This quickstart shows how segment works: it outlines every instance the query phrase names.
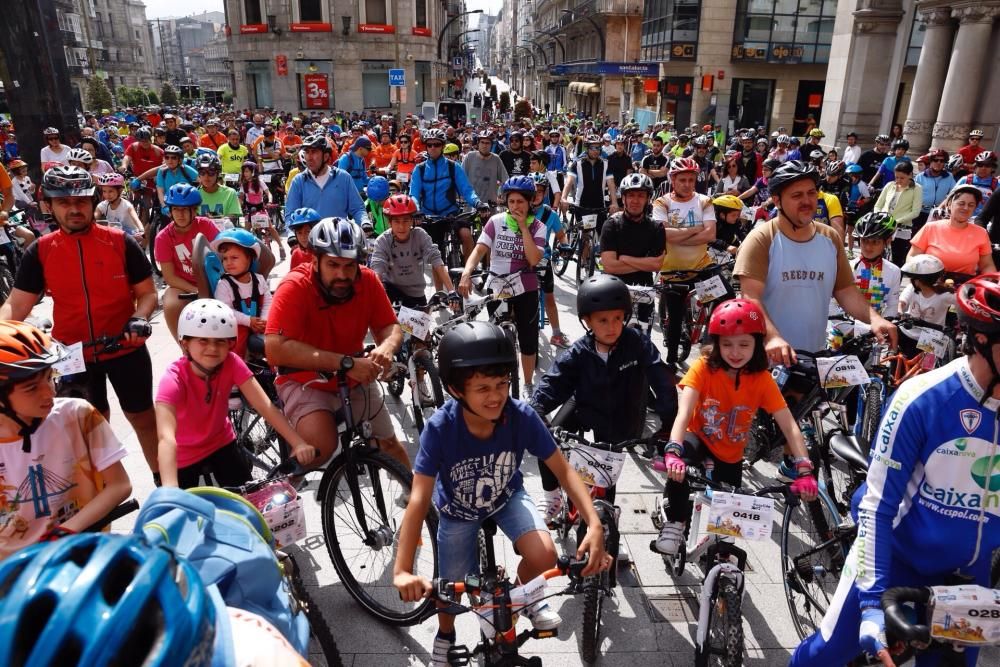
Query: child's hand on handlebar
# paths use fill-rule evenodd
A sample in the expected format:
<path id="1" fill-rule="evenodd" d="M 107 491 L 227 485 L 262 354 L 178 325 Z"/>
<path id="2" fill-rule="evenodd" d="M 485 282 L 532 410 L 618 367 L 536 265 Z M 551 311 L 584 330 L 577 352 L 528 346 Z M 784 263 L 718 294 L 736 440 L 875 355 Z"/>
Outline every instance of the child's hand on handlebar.
<path id="1" fill-rule="evenodd" d="M 431 582 L 427 578 L 409 573 L 401 573 L 394 576 L 394 584 L 398 591 L 402 600 L 406 602 L 417 602 L 428 596 L 431 592 L 433 588 Z"/>
<path id="2" fill-rule="evenodd" d="M 307 466 L 315 460 L 318 455 L 319 450 L 303 441 L 292 446 L 292 456 L 303 466 Z"/>
<path id="3" fill-rule="evenodd" d="M 580 574 L 584 577 L 591 576 L 608 569 L 612 564 L 612 557 L 606 553 L 604 546 L 604 537 L 603 526 L 599 523 L 588 528 L 584 537 L 581 541 L 576 552 L 576 559 L 582 559 L 586 553 L 589 561 Z"/>

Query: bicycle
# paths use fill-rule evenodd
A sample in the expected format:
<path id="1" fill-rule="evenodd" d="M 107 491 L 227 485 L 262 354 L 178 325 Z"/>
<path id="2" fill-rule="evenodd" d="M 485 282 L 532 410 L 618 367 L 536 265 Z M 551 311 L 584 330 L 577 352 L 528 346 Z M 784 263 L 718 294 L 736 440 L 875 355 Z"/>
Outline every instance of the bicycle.
<path id="1" fill-rule="evenodd" d="M 443 230 L 441 241 L 438 246 L 446 265 L 450 269 L 464 267 L 464 255 L 461 240 L 458 234 L 458 228 L 468 223 L 471 229 L 478 217 L 478 213 L 474 208 L 454 214 L 442 216 L 424 215 L 421 223 L 424 227 L 440 225 Z"/>
<path id="2" fill-rule="evenodd" d="M 488 518 L 482 525 L 479 535 L 481 574 L 470 574 L 462 581 L 455 582 L 444 579 L 434 579 L 428 600 L 446 603 L 438 612 L 456 615 L 472 611 L 480 618 L 481 642 L 470 651 L 465 645 L 455 645 L 448 651 L 448 662 L 452 665 L 468 665 L 477 656 L 483 667 L 541 666 L 541 658 L 520 656 L 519 650 L 528 640 L 558 637 L 558 629 L 516 631 L 516 612 L 547 598 L 574 593 L 573 584 L 580 581 L 582 571 L 587 565 L 586 559 L 575 561 L 566 556 L 560 557 L 555 568 L 548 570 L 520 587 L 515 587 L 504 570 L 496 565 L 493 539 L 497 530 L 495 522 Z M 544 581 L 564 575 L 570 578 L 572 586 L 560 592 L 545 596 Z M 463 605 L 456 600 L 463 593 L 469 593 L 471 605 Z"/>
<path id="3" fill-rule="evenodd" d="M 685 473 L 692 487 L 693 514 L 685 529 L 686 540 L 675 556 L 661 555 L 674 575 L 682 576 L 688 559 L 704 563 L 703 587 L 708 589 L 701 594 L 695 643 L 695 667 L 719 664 L 725 667 L 740 667 L 743 661 L 744 639 L 741 610 L 747 552 L 735 545 L 734 537 L 757 540 L 769 538 L 772 524 L 773 500 L 768 495 L 784 499 L 786 521 L 790 520 L 790 512 L 800 502 L 787 484 L 781 483 L 760 489 L 749 495 L 744 495 L 745 490 L 714 481 L 698 467 L 688 466 Z M 702 509 L 710 505 L 717 516 L 702 518 Z M 665 499 L 660 511 L 658 531 L 665 520 Z M 699 534 L 703 525 L 711 535 L 703 540 Z M 658 553 L 654 539 L 650 544 L 651 551 Z"/>
<path id="4" fill-rule="evenodd" d="M 236 434 L 236 441 L 251 463 L 251 476 L 260 480 L 290 455 L 289 446 L 270 424 L 254 410 L 252 406 L 244 400 L 237 388 L 230 393 L 229 418 Z M 263 359 L 249 358 L 246 363 L 269 399 L 276 405 L 281 405 L 275 385 L 276 375 Z"/>
<path id="5" fill-rule="evenodd" d="M 554 250 L 552 254 L 552 263 L 554 275 L 561 278 L 565 273 L 576 252 L 580 236 L 582 232 L 582 223 L 574 219 L 565 223 L 566 238 L 565 245 L 569 247 L 569 251 Z"/>
<path id="6" fill-rule="evenodd" d="M 580 232 L 575 244 L 573 254 L 577 263 L 576 278 L 578 285 L 593 276 L 598 267 L 600 249 L 596 231 L 599 217 L 607 214 L 609 209 L 603 207 L 599 208 L 588 208 L 569 203 L 569 211 L 580 220 Z"/>
<path id="7" fill-rule="evenodd" d="M 724 265 L 712 264 L 701 269 L 665 271 L 660 273 L 662 283 L 657 287 L 661 297 L 659 302 L 658 315 L 665 340 L 669 324 L 665 294 L 671 292 L 683 296 L 684 302 L 683 315 L 679 341 L 678 360 L 684 360 L 689 356 L 694 342 L 702 342 L 707 339 L 708 326 L 714 306 L 720 298 L 734 294 L 731 287 L 722 276 L 723 271 L 731 268 L 732 264 Z M 677 277 L 676 281 L 666 280 Z"/>
<path id="8" fill-rule="evenodd" d="M 618 523 L 622 509 L 614 504 L 615 486 L 625 463 L 624 451 L 647 441 L 643 439 L 633 439 L 614 444 L 590 441 L 556 426 L 551 431 L 557 444 L 589 489 L 594 507 L 603 527 L 605 551 L 612 557 L 613 566 L 597 575 L 582 579 L 577 587 L 583 595 L 583 627 L 581 633 L 581 653 L 585 662 L 594 663 L 598 656 L 604 599 L 611 595 L 617 584 L 616 567 L 619 558 L 620 536 Z M 562 509 L 550 528 L 554 528 L 565 543 L 573 527 L 577 526 L 577 543 L 582 539 L 587 527 L 582 523 L 579 511 L 563 491 Z"/>

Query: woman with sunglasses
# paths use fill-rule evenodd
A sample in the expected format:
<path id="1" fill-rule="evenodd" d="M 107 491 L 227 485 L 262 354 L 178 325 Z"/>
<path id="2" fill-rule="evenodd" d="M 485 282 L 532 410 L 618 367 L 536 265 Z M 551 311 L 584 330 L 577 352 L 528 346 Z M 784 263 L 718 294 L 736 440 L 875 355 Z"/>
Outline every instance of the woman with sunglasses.
<path id="1" fill-rule="evenodd" d="M 398 180 L 405 191 L 411 179 L 412 173 L 417 163 L 417 152 L 413 149 L 411 137 L 401 133 L 398 139 L 398 147 L 383 172 L 388 178 L 395 174 L 395 180 Z"/>

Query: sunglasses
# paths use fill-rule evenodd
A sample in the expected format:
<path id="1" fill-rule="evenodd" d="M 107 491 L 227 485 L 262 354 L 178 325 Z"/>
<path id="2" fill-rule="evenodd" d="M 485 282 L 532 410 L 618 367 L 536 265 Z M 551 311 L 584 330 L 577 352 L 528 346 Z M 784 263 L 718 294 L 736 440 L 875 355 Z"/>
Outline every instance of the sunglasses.
<path id="1" fill-rule="evenodd" d="M 946 161 L 942 158 L 935 158 L 930 160 L 931 163 L 943 163 Z"/>
<path id="2" fill-rule="evenodd" d="M 166 154 L 165 159 L 180 159 L 180 156 L 172 155 L 167 155 Z"/>
<path id="3" fill-rule="evenodd" d="M 405 138 L 402 138 L 398 141 L 401 143 L 410 143 L 410 140 Z"/>
<path id="4" fill-rule="evenodd" d="M 431 142 L 433 143 L 425 143 L 426 148 L 439 148 L 443 147 L 444 143 L 435 142 Z"/>
<path id="5" fill-rule="evenodd" d="M 200 175 L 214 175 L 218 176 L 219 172 L 218 170 L 210 169 L 203 169 L 198 171 L 199 176 Z"/>

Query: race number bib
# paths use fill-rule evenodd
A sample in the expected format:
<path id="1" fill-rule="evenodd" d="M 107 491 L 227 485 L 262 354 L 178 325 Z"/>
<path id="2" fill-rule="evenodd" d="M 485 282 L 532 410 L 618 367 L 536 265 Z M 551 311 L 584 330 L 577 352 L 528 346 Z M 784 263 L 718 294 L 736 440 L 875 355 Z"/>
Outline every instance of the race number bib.
<path id="1" fill-rule="evenodd" d="M 897 239 L 908 240 L 912 238 L 912 229 L 909 227 L 897 227 L 894 238 Z"/>
<path id="2" fill-rule="evenodd" d="M 858 357 L 854 355 L 842 356 L 816 359 L 817 369 L 822 387 L 829 389 L 863 385 L 869 383 L 869 377 Z"/>
<path id="3" fill-rule="evenodd" d="M 230 174 L 228 173 L 224 175 L 224 180 L 225 184 L 230 186 L 235 185 L 239 182 L 240 174 Z"/>
<path id="4" fill-rule="evenodd" d="M 269 184 L 271 183 L 272 175 L 270 174 L 261 174 L 260 177 L 261 181 L 265 184 Z"/>
<path id="5" fill-rule="evenodd" d="M 220 232 L 233 228 L 233 224 L 229 218 L 223 218 L 211 218 L 212 222 Z"/>
<path id="6" fill-rule="evenodd" d="M 920 328 L 920 332 L 917 344 L 917 348 L 925 352 L 932 354 L 937 358 L 945 358 L 949 348 L 949 341 L 947 336 L 942 332 L 933 329 L 925 328 Z"/>
<path id="7" fill-rule="evenodd" d="M 402 184 L 408 183 L 410 180 L 410 174 L 403 172 L 397 172 L 396 176 L 396 180 L 397 180 Z"/>
<path id="8" fill-rule="evenodd" d="M 585 230 L 595 230 L 597 226 L 598 214 L 590 214 L 588 215 L 584 215 L 581 220 L 582 224 L 582 228 Z"/>
<path id="9" fill-rule="evenodd" d="M 521 294 L 525 292 L 524 282 L 519 279 L 512 277 L 507 279 L 493 278 L 490 283 L 490 288 L 493 292 L 495 298 L 502 299 L 508 299 Z"/>
<path id="10" fill-rule="evenodd" d="M 695 283 L 695 292 L 699 303 L 703 304 L 711 302 L 727 294 L 727 290 L 720 276 L 715 275 L 705 280 Z"/>
<path id="11" fill-rule="evenodd" d="M 66 357 L 59 362 L 53 365 L 53 369 L 59 376 L 68 376 L 86 372 L 86 367 L 82 347 L 82 342 L 77 342 L 65 348 L 68 353 Z"/>
<path id="12" fill-rule="evenodd" d="M 429 334 L 432 320 L 431 315 L 425 312 L 401 306 L 397 315 L 397 320 L 403 331 L 420 340 L 426 340 Z"/>
<path id="13" fill-rule="evenodd" d="M 737 537 L 749 540 L 763 540 L 769 538 L 772 530 L 775 499 L 730 493 L 713 492 L 706 531 L 719 535 Z"/>
<path id="14" fill-rule="evenodd" d="M 609 488 L 616 483 L 624 467 L 626 456 L 625 452 L 617 452 L 581 445 L 575 445 L 568 451 L 568 460 L 570 465 L 578 474 L 584 483 L 589 486 L 601 488 Z"/>
<path id="15" fill-rule="evenodd" d="M 265 229 L 270 227 L 270 219 L 267 213 L 263 211 L 259 211 L 251 214 L 251 224 L 254 229 Z"/>
<path id="16" fill-rule="evenodd" d="M 930 636 L 935 639 L 958 644 L 974 646 L 1000 643 L 1000 591 L 974 585 L 961 585 L 957 586 L 938 586 L 932 587 L 933 592 L 931 600 L 932 608 L 930 623 Z"/>

